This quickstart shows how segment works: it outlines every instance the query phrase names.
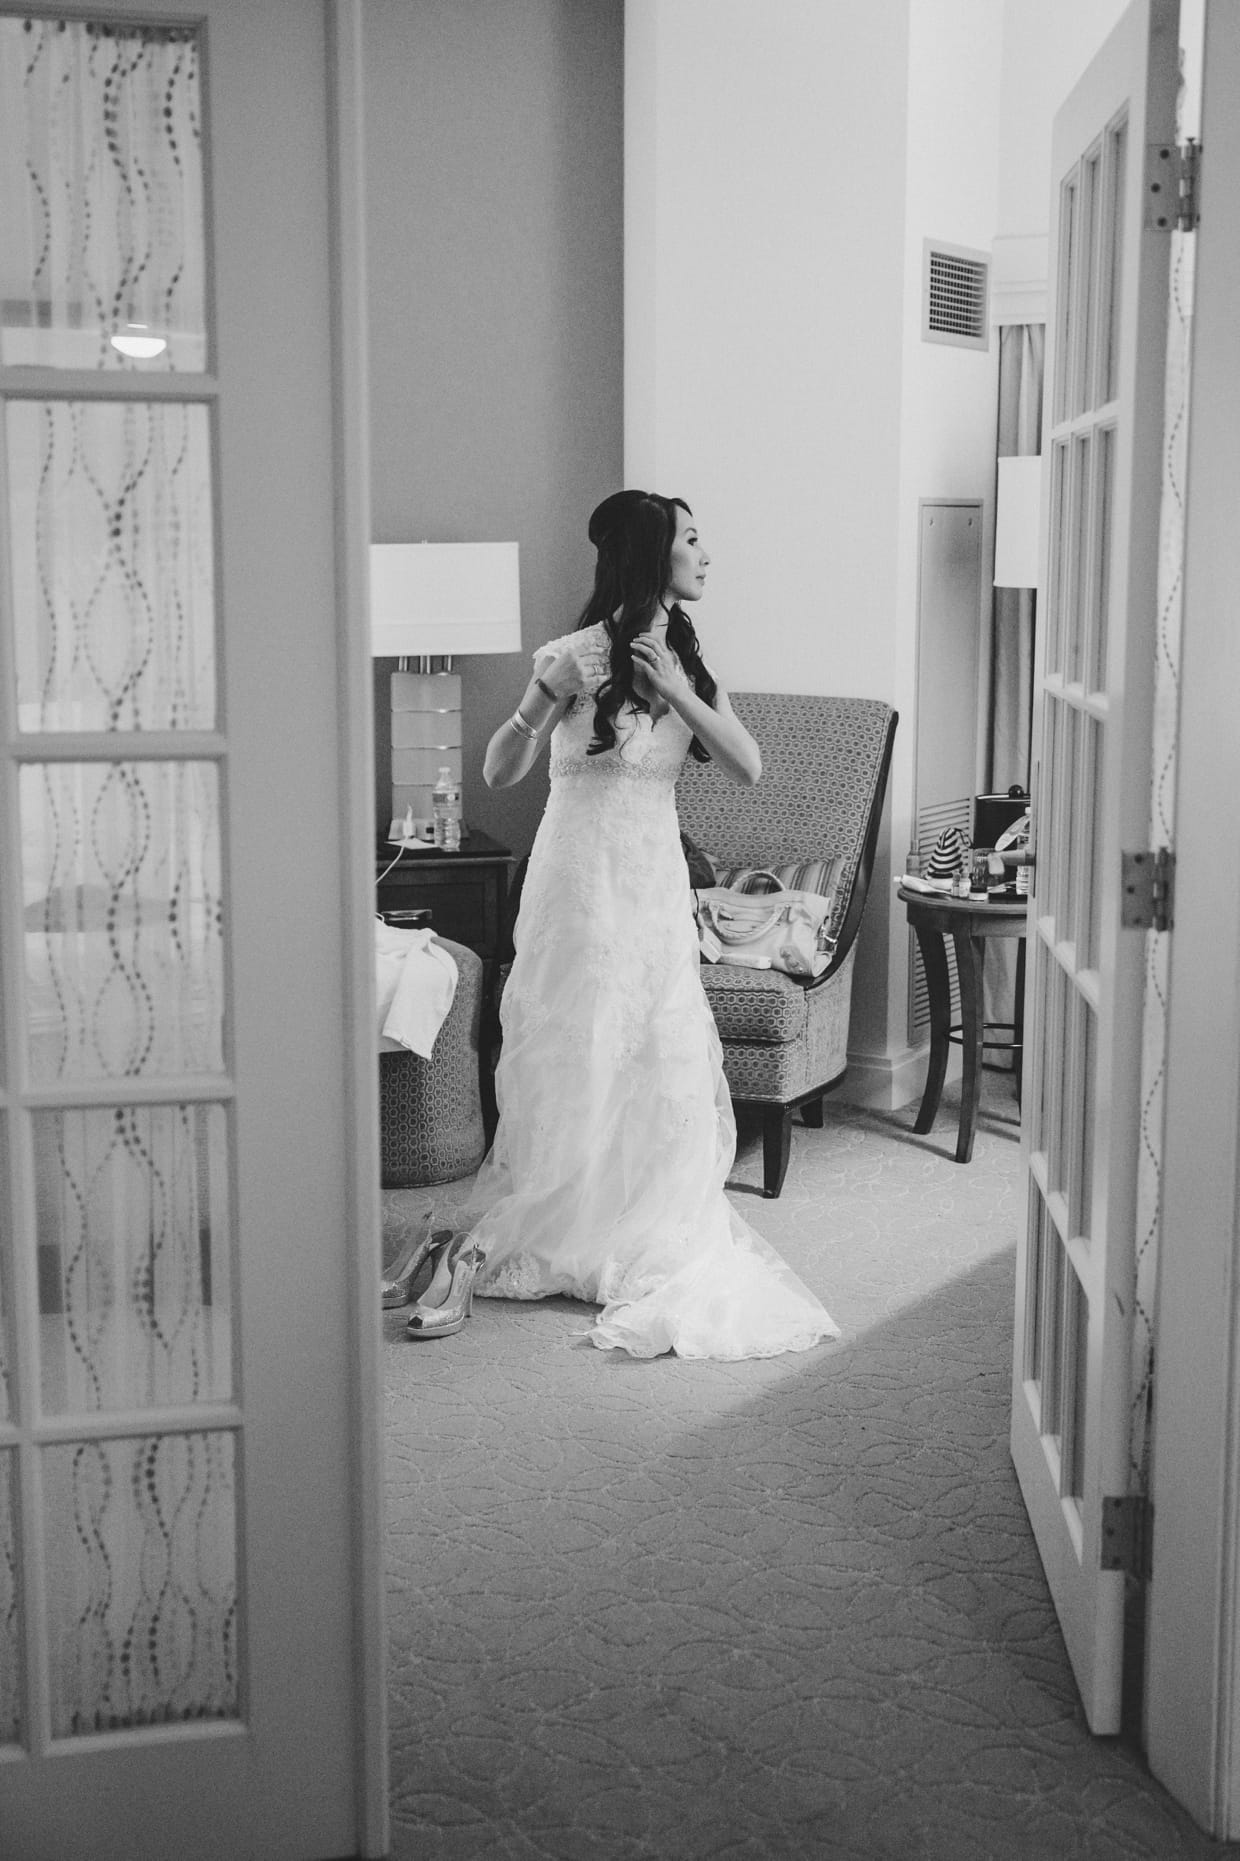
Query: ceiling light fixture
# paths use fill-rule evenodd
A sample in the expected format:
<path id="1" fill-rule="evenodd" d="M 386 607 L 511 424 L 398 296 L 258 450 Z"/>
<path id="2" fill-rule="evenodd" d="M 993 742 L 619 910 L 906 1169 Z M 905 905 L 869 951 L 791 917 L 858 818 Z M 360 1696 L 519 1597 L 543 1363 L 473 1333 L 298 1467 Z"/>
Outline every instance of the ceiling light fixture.
<path id="1" fill-rule="evenodd" d="M 152 334 L 146 324 L 130 321 L 123 328 L 113 333 L 110 338 L 111 345 L 123 356 L 137 360 L 147 360 L 159 356 L 168 346 L 165 338 Z"/>

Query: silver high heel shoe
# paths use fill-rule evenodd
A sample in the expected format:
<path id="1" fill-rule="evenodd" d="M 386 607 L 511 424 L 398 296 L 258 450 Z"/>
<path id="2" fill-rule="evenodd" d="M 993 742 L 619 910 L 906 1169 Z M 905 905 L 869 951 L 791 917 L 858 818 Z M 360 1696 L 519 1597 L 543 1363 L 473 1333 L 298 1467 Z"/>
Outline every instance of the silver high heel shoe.
<path id="1" fill-rule="evenodd" d="M 468 1235 L 458 1235 L 438 1257 L 431 1282 L 411 1313 L 407 1327 L 407 1335 L 412 1338 L 428 1338 L 454 1335 L 462 1329 L 471 1312 L 474 1280 L 478 1271 L 485 1263 L 485 1253 L 471 1242 Z"/>
<path id="2" fill-rule="evenodd" d="M 434 1212 L 432 1208 L 415 1228 L 381 1280 L 382 1307 L 388 1309 L 403 1306 L 411 1300 L 414 1279 L 431 1253 L 438 1248 L 445 1247 L 454 1234 L 451 1229 L 433 1229 Z"/>

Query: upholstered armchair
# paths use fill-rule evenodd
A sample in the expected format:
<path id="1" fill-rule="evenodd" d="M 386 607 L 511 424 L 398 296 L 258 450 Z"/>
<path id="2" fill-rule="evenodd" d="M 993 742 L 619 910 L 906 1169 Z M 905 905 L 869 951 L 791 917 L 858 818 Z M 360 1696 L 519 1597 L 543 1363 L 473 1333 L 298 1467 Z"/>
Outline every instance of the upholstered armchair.
<path id="1" fill-rule="evenodd" d="M 828 969 L 809 984 L 776 971 L 703 964 L 702 977 L 722 1041 L 725 1073 L 735 1103 L 761 1107 L 764 1133 L 764 1195 L 779 1196 L 790 1155 L 792 1111 L 799 1106 L 805 1125 L 821 1126 L 824 1095 L 845 1077 L 855 945 L 872 871 L 897 717 L 887 704 L 875 700 L 733 692 L 733 708 L 761 747 L 763 778 L 753 789 L 739 788 L 707 765 L 688 761 L 676 791 L 682 828 L 717 865 L 769 868 L 839 856 L 830 929 L 836 940 Z"/>

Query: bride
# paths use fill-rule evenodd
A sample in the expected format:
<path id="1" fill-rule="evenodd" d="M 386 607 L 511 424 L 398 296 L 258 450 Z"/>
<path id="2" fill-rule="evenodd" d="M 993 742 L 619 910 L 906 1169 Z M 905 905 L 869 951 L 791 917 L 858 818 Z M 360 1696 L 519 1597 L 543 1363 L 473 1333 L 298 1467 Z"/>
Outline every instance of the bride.
<path id="1" fill-rule="evenodd" d="M 502 1001 L 503 1044 L 496 1077 L 500 1124 L 466 1211 L 479 1294 L 526 1300 L 561 1294 L 602 1306 L 588 1336 L 602 1350 L 734 1359 L 806 1349 L 838 1331 L 824 1308 L 776 1253 L 735 1213 L 723 1190 L 735 1151 L 735 1126 L 715 1026 L 701 982 L 688 872 L 679 837 L 674 785 L 686 754 L 712 761 L 727 778 L 750 786 L 761 776 L 760 752 L 704 662 L 684 604 L 699 601 L 709 560 L 688 507 L 681 501 L 629 489 L 607 498 L 590 518 L 589 535 L 598 552 L 594 590 L 575 632 L 541 648 L 521 703 L 488 745 L 483 774 L 492 788 L 520 781 L 550 739 L 550 796 L 530 857 L 515 936 L 515 959 Z"/>

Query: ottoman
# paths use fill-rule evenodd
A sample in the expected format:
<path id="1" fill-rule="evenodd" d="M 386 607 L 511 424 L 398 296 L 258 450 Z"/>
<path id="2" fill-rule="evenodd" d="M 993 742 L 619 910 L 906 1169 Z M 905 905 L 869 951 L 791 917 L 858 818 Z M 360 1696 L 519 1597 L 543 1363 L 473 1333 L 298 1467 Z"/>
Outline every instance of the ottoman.
<path id="1" fill-rule="evenodd" d="M 471 1173 L 481 1162 L 486 1149 L 479 1085 L 479 1036 L 483 975 L 482 961 L 474 951 L 442 937 L 437 940 L 452 956 L 458 967 L 458 982 L 452 1005 L 436 1037 L 430 1061 L 408 1050 L 380 1052 L 380 1089 L 381 1182 L 384 1189 L 421 1187 L 455 1180 Z"/>

